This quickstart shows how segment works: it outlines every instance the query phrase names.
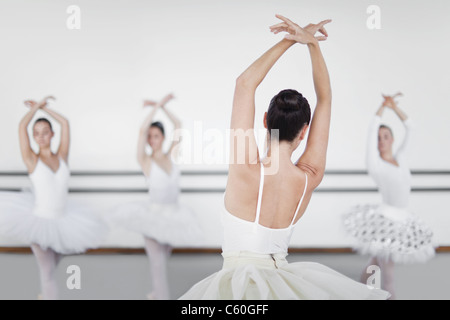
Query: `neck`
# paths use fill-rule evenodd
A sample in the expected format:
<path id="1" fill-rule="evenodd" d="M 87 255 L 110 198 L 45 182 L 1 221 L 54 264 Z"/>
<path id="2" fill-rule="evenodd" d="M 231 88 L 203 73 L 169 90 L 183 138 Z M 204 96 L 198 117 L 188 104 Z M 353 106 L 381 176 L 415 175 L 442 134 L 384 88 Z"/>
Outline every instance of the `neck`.
<path id="1" fill-rule="evenodd" d="M 273 141 L 268 142 L 270 143 L 268 147 L 267 157 L 270 161 L 271 162 L 275 164 L 281 163 L 288 162 L 292 163 L 291 159 L 293 151 L 290 143 L 283 141 L 284 142 Z"/>
<path id="2" fill-rule="evenodd" d="M 48 158 L 52 156 L 53 155 L 51 150 L 49 146 L 48 148 L 44 148 L 40 149 L 39 154 L 40 157 Z"/>
<path id="3" fill-rule="evenodd" d="M 394 158 L 392 151 L 391 149 L 390 151 L 382 152 L 380 152 L 380 157 L 383 159 L 387 161 L 395 159 Z"/>
<path id="4" fill-rule="evenodd" d="M 158 149 L 160 150 L 153 150 L 152 156 L 158 158 L 160 158 L 164 156 L 164 151 L 163 153 L 162 149 Z"/>

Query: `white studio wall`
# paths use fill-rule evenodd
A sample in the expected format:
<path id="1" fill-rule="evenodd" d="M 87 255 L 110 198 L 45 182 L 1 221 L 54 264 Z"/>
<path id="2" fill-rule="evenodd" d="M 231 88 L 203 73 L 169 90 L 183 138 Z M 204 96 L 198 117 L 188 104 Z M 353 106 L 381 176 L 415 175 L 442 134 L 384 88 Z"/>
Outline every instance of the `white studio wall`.
<path id="1" fill-rule="evenodd" d="M 278 22 L 275 13 L 283 14 L 302 25 L 330 18 L 334 21 L 328 28 L 330 37 L 322 46 L 332 79 L 334 108 L 328 157 L 328 171 L 365 170 L 365 150 L 368 125 L 381 102 L 381 93 L 404 92 L 399 104 L 416 123 L 410 165 L 413 170 L 450 171 L 449 125 L 450 111 L 447 91 L 450 86 L 450 44 L 446 36 L 450 31 L 448 16 L 450 4 L 447 0 L 376 0 L 314 1 L 292 0 L 228 1 L 206 0 L 127 1 L 87 0 L 0 0 L 0 85 L 3 90 L 0 95 L 0 172 L 24 172 L 25 167 L 21 159 L 18 140 L 18 123 L 27 111 L 22 101 L 52 95 L 58 99 L 50 106 L 68 117 L 71 123 L 72 142 L 70 164 L 72 171 L 95 172 L 134 172 L 140 170 L 135 158 L 138 129 L 147 111 L 142 108 L 143 99 L 159 99 L 171 91 L 178 98 L 167 106 L 183 120 L 183 127 L 193 140 L 183 142 L 184 154 L 190 156 L 182 160 L 181 170 L 227 170 L 226 131 L 229 125 L 235 78 L 259 56 L 282 38 L 271 34 L 268 27 Z M 315 97 L 307 48 L 298 45 L 287 53 L 274 68 L 258 91 L 256 128 L 262 129 L 263 115 L 272 96 L 286 88 L 294 88 L 303 93 L 314 107 Z M 308 216 L 313 216 L 294 240 L 294 246 L 347 246 L 348 242 L 339 231 L 327 232 L 327 238 L 314 238 L 317 233 L 305 231 L 318 229 L 321 220 L 337 224 L 336 212 L 329 212 L 317 201 L 312 203 Z M 429 223 L 437 229 L 440 244 L 450 244 L 447 232 L 448 193 L 430 194 L 415 193 L 412 201 L 416 207 L 426 210 L 428 201 L 435 201 Z M 210 235 L 206 247 L 217 247 L 220 226 L 214 218 L 221 206 L 219 193 L 208 196 L 207 204 L 196 209 Z M 320 198 L 332 199 L 335 208 L 345 209 L 349 202 L 377 200 L 376 195 L 349 194 L 344 197 L 323 193 Z M 204 188 L 224 188 L 226 179 L 223 175 L 213 182 L 183 177 L 184 188 L 193 189 L 198 182 Z M 0 188 L 20 188 L 28 185 L 23 177 L 0 176 Z M 384 121 L 393 127 L 398 145 L 403 136 L 402 125 L 392 113 L 387 113 Z M 427 186 L 450 187 L 449 178 L 433 175 L 423 178 Z M 119 234 L 110 240 L 110 246 L 137 244 L 130 236 Z M 72 187 L 88 189 L 98 186 L 98 177 L 72 182 Z M 207 196 L 201 193 L 183 194 L 183 201 L 195 206 Z M 84 196 L 86 201 L 101 206 L 109 194 Z M 135 178 L 129 187 L 144 188 L 143 181 Z M 349 184 L 351 176 L 342 175 L 337 183 Z M 110 185 L 119 186 L 123 181 L 112 176 Z M 167 118 L 159 114 L 159 118 L 172 130 Z M 366 183 L 358 181 L 350 186 L 357 189 Z M 123 195 L 122 200 L 146 195 Z M 374 4 L 380 12 L 368 10 Z M 416 188 L 422 186 L 422 180 L 417 180 Z"/>

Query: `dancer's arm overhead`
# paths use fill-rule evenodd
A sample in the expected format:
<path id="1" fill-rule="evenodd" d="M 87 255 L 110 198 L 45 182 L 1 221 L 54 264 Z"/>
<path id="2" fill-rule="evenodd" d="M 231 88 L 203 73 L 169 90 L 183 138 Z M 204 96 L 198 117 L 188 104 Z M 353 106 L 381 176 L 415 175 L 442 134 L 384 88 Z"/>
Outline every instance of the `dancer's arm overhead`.
<path id="1" fill-rule="evenodd" d="M 256 140 L 254 135 L 255 107 L 255 94 L 256 90 L 271 69 L 278 60 L 296 41 L 293 41 L 284 39 L 269 50 L 257 60 L 245 71 L 239 76 L 236 82 L 231 122 L 231 148 L 230 168 L 235 165 L 244 164 L 249 165 L 259 163 L 259 157 Z M 238 147 L 240 143 L 245 143 L 245 153 L 243 148 Z M 246 138 L 248 138 L 249 144 L 247 145 Z"/>
<path id="2" fill-rule="evenodd" d="M 368 172 L 375 180 L 377 175 L 381 160 L 380 153 L 378 148 L 379 130 L 381 123 L 381 118 L 383 115 L 386 107 L 384 102 L 377 111 L 375 116 L 372 120 L 370 124 L 369 129 L 367 140 L 366 161 Z"/>
<path id="3" fill-rule="evenodd" d="M 394 111 L 399 118 L 404 122 L 408 120 L 408 117 L 405 112 L 398 107 L 398 101 L 397 103 L 394 99 L 397 97 L 402 96 L 402 93 L 397 93 L 396 95 L 392 96 L 387 96 L 383 95 L 384 100 L 385 99 L 383 103 L 383 106 L 389 108 Z"/>
<path id="4" fill-rule="evenodd" d="M 149 101 L 148 100 L 144 101 L 144 107 L 153 106 L 153 109 L 145 119 L 142 124 L 140 129 L 138 141 L 137 155 L 137 159 L 143 171 L 146 172 L 150 165 L 150 159 L 145 152 L 147 144 L 148 133 L 150 126 L 154 121 L 154 117 L 158 110 L 163 108 L 169 101 L 173 99 L 173 95 L 169 94 L 160 101 L 159 102 Z"/>
<path id="5" fill-rule="evenodd" d="M 298 167 L 309 173 L 312 186 L 317 187 L 322 180 L 325 171 L 331 114 L 332 92 L 328 70 L 319 45 L 319 41 L 326 41 L 328 34 L 324 26 L 332 21 L 326 20 L 316 24 L 311 24 L 303 28 L 284 17 L 278 16 L 284 22 L 272 27 L 272 31 L 276 33 L 281 32 L 287 32 L 286 39 L 307 45 L 310 53 L 313 72 L 313 77 L 317 100 L 317 104 L 311 124 L 310 131 L 305 151 L 297 163 Z M 321 32 L 322 36 L 315 36 L 316 32 Z"/>
<path id="6" fill-rule="evenodd" d="M 68 161 L 68 157 L 70 149 L 70 125 L 68 119 L 53 110 L 48 108 L 46 103 L 42 108 L 43 112 L 44 111 L 53 118 L 60 124 L 61 128 L 61 138 L 60 145 L 57 152 L 57 155 L 65 160 L 66 164 Z M 48 97 L 51 98 L 53 97 Z"/>
<path id="7" fill-rule="evenodd" d="M 26 106 L 30 109 L 28 113 L 24 116 L 20 122 L 19 127 L 19 140 L 22 157 L 28 171 L 32 171 L 35 166 L 38 157 L 31 147 L 30 138 L 28 132 L 28 127 L 34 117 L 39 109 L 41 109 L 47 105 L 49 99 L 53 97 L 45 97 L 42 101 L 38 102 L 28 100 L 24 102 Z"/>
<path id="8" fill-rule="evenodd" d="M 407 115 L 402 109 L 398 107 L 398 103 L 395 98 L 403 94 L 399 93 L 391 97 L 383 95 L 385 100 L 383 104 L 385 107 L 389 108 L 395 112 L 395 113 L 403 123 L 405 127 L 405 136 L 403 141 L 397 152 L 396 157 L 397 158 L 404 156 L 408 151 L 410 147 L 411 143 L 411 138 L 412 126 L 411 121 Z"/>
<path id="9" fill-rule="evenodd" d="M 161 107 L 161 108 L 165 113 L 174 125 L 174 134 L 172 138 L 172 142 L 167 154 L 170 156 L 173 150 L 178 146 L 181 141 L 180 131 L 181 127 L 181 121 L 170 111 L 168 109 L 166 105 L 169 101 L 174 99 L 174 96 L 171 94 L 166 97 L 166 101 Z"/>

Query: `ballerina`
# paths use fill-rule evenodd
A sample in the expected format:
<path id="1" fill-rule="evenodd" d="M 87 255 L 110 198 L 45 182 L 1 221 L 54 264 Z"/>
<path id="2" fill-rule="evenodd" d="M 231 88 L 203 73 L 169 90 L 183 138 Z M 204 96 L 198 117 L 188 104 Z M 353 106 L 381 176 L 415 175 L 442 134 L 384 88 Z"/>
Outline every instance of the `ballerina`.
<path id="1" fill-rule="evenodd" d="M 331 89 L 328 71 L 318 41 L 326 41 L 328 34 L 324 26 L 332 21 L 328 20 L 302 28 L 285 17 L 277 15 L 282 22 L 270 28 L 273 33 L 287 32 L 286 37 L 268 51 L 245 71 L 237 80 L 230 128 L 236 132 L 231 137 L 231 160 L 222 216 L 224 231 L 223 253 L 224 261 L 222 270 L 198 283 L 179 299 L 236 299 L 386 299 L 389 293 L 379 290 L 373 290 L 322 265 L 314 263 L 288 263 L 286 259 L 291 236 L 296 225 L 305 212 L 314 190 L 320 183 L 324 175 L 331 114 Z M 254 134 L 255 106 L 255 92 L 272 67 L 284 53 L 297 43 L 307 45 L 311 57 L 317 104 L 312 121 L 309 103 L 303 95 L 294 90 L 284 90 L 274 97 L 264 117 L 264 126 L 268 131 L 269 139 L 266 159 L 261 159 Z M 310 127 L 306 150 L 295 165 L 291 161 L 292 154 L 305 138 Z M 243 146 L 235 143 L 242 131 L 246 133 L 247 143 Z M 323 35 L 316 36 L 317 31 Z"/>
<path id="2" fill-rule="evenodd" d="M 33 188 L 33 194 L 4 192 L 0 194 L 0 234 L 23 241 L 30 244 L 39 266 L 42 291 L 41 299 L 48 300 L 54 300 L 58 298 L 58 292 L 55 274 L 57 267 L 62 255 L 83 253 L 88 249 L 98 248 L 107 233 L 107 227 L 100 219 L 85 208 L 72 203 L 68 204 L 68 184 L 70 176 L 68 162 L 70 143 L 70 130 L 69 121 L 58 113 L 48 108 L 48 102 L 54 97 L 47 97 L 39 102 L 28 100 L 24 103 L 30 110 L 21 121 L 19 127 L 19 135 L 22 158 L 27 168 Z M 39 110 L 46 113 L 57 121 L 61 126 L 61 141 L 57 152 L 53 153 L 51 149 L 51 142 L 55 134 L 50 121 L 45 118 L 38 118 L 33 125 L 33 137 L 39 148 L 39 152 L 35 153 L 31 147 L 28 128 L 35 115 Z"/>
<path id="3" fill-rule="evenodd" d="M 189 208 L 181 205 L 178 201 L 180 190 L 179 186 L 180 170 L 172 159 L 180 142 L 180 136 L 181 122 L 165 105 L 175 97 L 171 94 L 163 98 L 160 102 L 144 101 L 144 107 L 154 107 L 142 124 L 139 135 L 137 153 L 137 158 L 149 188 L 149 197 L 147 201 L 123 204 L 115 209 L 111 218 L 113 222 L 125 228 L 143 235 L 145 242 L 145 248 L 150 264 L 150 272 L 154 291 L 148 295 L 148 299 L 168 300 L 170 296 L 167 272 L 167 261 L 170 256 L 173 246 L 184 246 L 201 244 L 202 238 L 202 231 L 194 215 Z M 165 140 L 165 130 L 162 122 L 153 122 L 154 116 L 160 110 L 164 111 L 174 125 L 175 131 L 172 142 L 167 153 L 163 149 L 163 144 Z M 146 153 L 147 144 L 152 148 L 151 156 Z"/>
<path id="4" fill-rule="evenodd" d="M 384 201 L 381 205 L 370 205 L 354 207 L 345 217 L 344 223 L 349 234 L 359 240 L 355 248 L 359 253 L 372 255 L 368 266 L 380 266 L 382 278 L 382 288 L 392 293 L 391 299 L 395 299 L 394 280 L 394 268 L 396 263 L 406 264 L 426 262 L 434 257 L 435 251 L 432 241 L 433 233 L 419 218 L 409 211 L 409 202 L 411 190 L 411 174 L 408 164 L 408 152 L 411 142 L 412 123 L 405 112 L 399 108 L 395 99 L 403 94 L 399 93 L 391 97 L 383 95 L 383 103 L 377 112 L 370 127 L 367 148 L 367 164 L 369 173 L 377 185 Z M 403 123 L 406 130 L 406 137 L 395 155 L 393 151 L 394 138 L 392 129 L 380 123 L 386 108 L 391 109 Z M 360 280 L 365 283 L 370 275 L 365 271 Z"/>

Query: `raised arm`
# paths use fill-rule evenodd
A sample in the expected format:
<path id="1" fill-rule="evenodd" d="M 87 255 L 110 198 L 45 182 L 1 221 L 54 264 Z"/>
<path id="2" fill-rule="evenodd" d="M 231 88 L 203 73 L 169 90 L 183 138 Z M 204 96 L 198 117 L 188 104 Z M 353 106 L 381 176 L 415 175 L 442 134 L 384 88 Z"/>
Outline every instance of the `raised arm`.
<path id="1" fill-rule="evenodd" d="M 147 143 L 148 131 L 150 126 L 153 122 L 154 117 L 157 112 L 161 106 L 159 103 L 151 104 L 148 101 L 144 102 L 144 107 L 151 105 L 155 106 L 154 107 L 150 114 L 146 117 L 141 126 L 139 133 L 137 152 L 137 159 L 144 173 L 146 173 L 149 166 L 149 160 L 147 156 L 145 151 Z"/>
<path id="2" fill-rule="evenodd" d="M 399 118 L 403 123 L 405 127 L 405 137 L 403 141 L 396 154 L 396 158 L 400 158 L 407 153 L 410 147 L 411 140 L 412 122 L 404 111 L 398 107 L 398 102 L 396 102 L 394 98 L 398 96 L 402 96 L 402 94 L 400 93 L 392 97 L 382 95 L 385 99 L 384 104 L 385 106 L 393 110 Z"/>
<path id="3" fill-rule="evenodd" d="M 181 141 L 181 135 L 180 130 L 182 125 L 180 120 L 170 111 L 168 109 L 166 105 L 170 100 L 174 99 L 174 96 L 171 94 L 165 98 L 165 103 L 161 105 L 161 107 L 164 112 L 168 117 L 170 119 L 174 126 L 174 134 L 172 138 L 172 142 L 170 147 L 168 151 L 168 153 L 170 156 L 175 149 L 180 143 Z"/>
<path id="4" fill-rule="evenodd" d="M 63 116 L 57 112 L 47 107 L 47 104 L 41 109 L 49 115 L 59 123 L 61 127 L 61 138 L 60 145 L 57 152 L 58 156 L 63 158 L 67 163 L 70 149 L 70 125 L 68 119 Z"/>
<path id="5" fill-rule="evenodd" d="M 279 59 L 295 42 L 284 39 L 269 50 L 257 60 L 239 76 L 236 82 L 231 122 L 231 156 L 230 165 L 243 164 L 255 164 L 259 162 L 259 157 L 256 140 L 254 135 L 255 107 L 255 96 L 256 90 L 270 70 Z M 242 144 L 245 144 L 245 153 L 243 151 Z"/>
<path id="6" fill-rule="evenodd" d="M 37 111 L 43 106 L 41 103 L 37 103 L 33 101 L 29 100 L 30 101 L 25 101 L 25 105 L 30 108 L 29 112 L 23 117 L 19 124 L 19 139 L 22 158 L 29 171 L 31 171 L 36 161 L 37 156 L 32 149 L 28 132 L 28 127 L 30 123 L 34 117 Z"/>
<path id="7" fill-rule="evenodd" d="M 380 154 L 378 148 L 378 140 L 379 130 L 381 123 L 381 118 L 385 110 L 385 103 L 377 110 L 375 117 L 373 118 L 369 127 L 368 138 L 367 136 L 366 159 L 367 168 L 370 175 L 375 178 L 380 164 L 381 160 Z"/>
<path id="8" fill-rule="evenodd" d="M 276 33 L 281 31 L 288 32 L 286 39 L 307 45 L 310 53 L 313 72 L 313 78 L 317 99 L 317 103 L 311 123 L 310 131 L 305 151 L 298 161 L 297 166 L 311 175 L 311 184 L 314 188 L 318 186 L 322 180 L 325 171 L 331 114 L 332 92 L 328 70 L 319 45 L 319 41 L 327 40 L 328 34 L 324 26 L 332 21 L 328 20 L 323 21 L 318 24 L 311 24 L 304 28 L 302 28 L 288 19 L 281 16 L 277 16 L 284 21 L 278 25 L 273 27 Z M 315 36 L 316 32 L 320 32 L 323 36 Z"/>

